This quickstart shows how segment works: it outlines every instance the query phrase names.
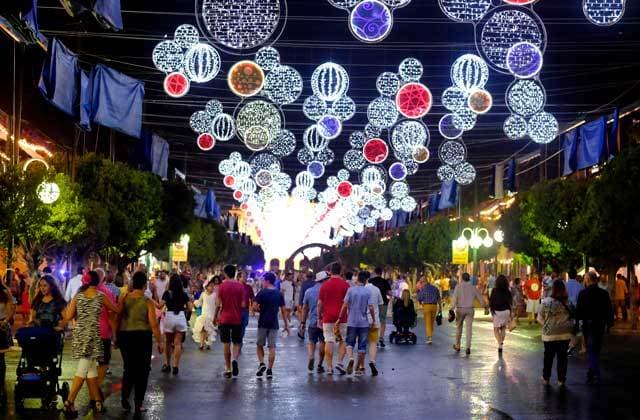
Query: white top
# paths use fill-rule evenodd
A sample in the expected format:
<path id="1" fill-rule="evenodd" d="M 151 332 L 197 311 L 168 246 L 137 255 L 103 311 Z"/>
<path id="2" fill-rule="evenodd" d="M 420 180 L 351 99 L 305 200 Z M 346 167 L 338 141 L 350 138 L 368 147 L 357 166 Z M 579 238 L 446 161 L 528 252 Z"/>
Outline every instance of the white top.
<path id="1" fill-rule="evenodd" d="M 193 303 L 197 307 L 202 307 L 202 316 L 209 318 L 213 318 L 215 314 L 217 294 L 215 291 L 210 294 L 209 295 L 205 290 L 200 296 L 198 300 Z"/>
<path id="2" fill-rule="evenodd" d="M 163 295 L 167 288 L 169 281 L 168 279 L 162 280 L 158 278 L 156 278 L 154 283 L 156 290 L 156 295 L 158 299 L 161 299 Z"/>
<path id="3" fill-rule="evenodd" d="M 290 280 L 285 280 L 281 282 L 281 291 L 284 297 L 286 303 L 287 302 L 291 302 L 293 301 L 294 293 L 294 289 L 293 284 Z"/>
<path id="4" fill-rule="evenodd" d="M 369 311 L 367 311 L 368 318 L 369 322 L 374 324 L 374 328 L 380 328 L 380 324 L 381 325 L 379 312 L 380 310 L 380 305 L 383 305 L 384 303 L 380 290 L 374 285 L 370 283 L 365 284 L 365 288 L 369 290 L 372 298 L 371 300 L 374 308 L 374 313 L 375 319 L 373 320 L 371 319 L 371 315 Z"/>
<path id="5" fill-rule="evenodd" d="M 69 280 L 69 282 L 66 288 L 65 295 L 65 300 L 69 303 L 73 299 L 78 292 L 79 289 L 82 285 L 82 275 L 78 274 Z"/>
<path id="6" fill-rule="evenodd" d="M 478 288 L 469 282 L 461 281 L 463 282 L 459 283 L 454 292 L 452 305 L 458 309 L 469 309 L 473 308 L 473 303 L 474 299 L 478 301 L 483 306 L 487 305 L 486 304 L 483 297 Z"/>

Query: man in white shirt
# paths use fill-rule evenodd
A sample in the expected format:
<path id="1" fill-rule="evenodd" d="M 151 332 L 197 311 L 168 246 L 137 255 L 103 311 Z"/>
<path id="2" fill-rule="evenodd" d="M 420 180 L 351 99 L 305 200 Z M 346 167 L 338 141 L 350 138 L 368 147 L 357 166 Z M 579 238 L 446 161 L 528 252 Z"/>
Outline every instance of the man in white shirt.
<path id="1" fill-rule="evenodd" d="M 376 366 L 377 348 L 377 344 L 380 338 L 380 328 L 381 324 L 380 313 L 383 307 L 384 303 L 380 289 L 367 281 L 365 288 L 370 292 L 374 310 L 374 318 L 372 319 L 370 313 L 368 316 L 370 324 L 373 324 L 373 327 L 369 328 L 368 339 L 369 366 L 371 370 L 372 376 L 378 376 L 378 371 Z"/>
<path id="2" fill-rule="evenodd" d="M 452 300 L 452 304 L 455 309 L 456 315 L 456 325 L 457 327 L 456 342 L 453 347 L 456 352 L 460 351 L 463 323 L 465 324 L 466 332 L 466 354 L 469 355 L 471 351 L 472 328 L 475 311 L 473 303 L 476 299 L 482 306 L 487 307 L 486 299 L 481 294 L 477 287 L 470 283 L 470 277 L 468 273 L 463 273 L 461 282 L 456 288 Z"/>
<path id="3" fill-rule="evenodd" d="M 84 268 L 80 265 L 77 270 L 77 275 L 70 279 L 67 285 L 65 292 L 65 300 L 69 303 L 73 299 L 78 292 L 79 289 L 82 285 L 82 279 L 84 272 Z"/>

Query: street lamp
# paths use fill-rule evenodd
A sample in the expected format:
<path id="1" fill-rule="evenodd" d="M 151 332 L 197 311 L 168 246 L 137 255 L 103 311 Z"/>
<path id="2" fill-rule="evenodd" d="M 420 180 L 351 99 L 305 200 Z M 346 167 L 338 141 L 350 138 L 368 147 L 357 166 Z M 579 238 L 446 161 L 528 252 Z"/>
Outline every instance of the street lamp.
<path id="1" fill-rule="evenodd" d="M 458 239 L 454 241 L 454 246 L 461 248 L 470 247 L 473 251 L 473 265 L 474 276 L 477 275 L 478 265 L 478 249 L 483 246 L 489 248 L 493 246 L 494 242 L 502 243 L 504 239 L 504 232 L 499 229 L 494 232 L 493 237 L 486 228 L 468 228 L 463 229 Z"/>

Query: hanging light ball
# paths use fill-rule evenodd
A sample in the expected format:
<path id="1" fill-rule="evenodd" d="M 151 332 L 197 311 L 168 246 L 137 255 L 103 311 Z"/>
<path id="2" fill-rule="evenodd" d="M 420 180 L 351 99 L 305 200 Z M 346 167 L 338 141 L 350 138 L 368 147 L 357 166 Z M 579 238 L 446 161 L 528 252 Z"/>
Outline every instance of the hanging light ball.
<path id="1" fill-rule="evenodd" d="M 327 148 L 316 153 L 316 160 L 320 161 L 326 166 L 330 165 L 334 161 L 335 157 L 335 153 L 330 149 Z"/>
<path id="2" fill-rule="evenodd" d="M 226 187 L 231 188 L 235 185 L 235 177 L 232 175 L 226 175 L 223 179 L 223 183 Z"/>
<path id="3" fill-rule="evenodd" d="M 306 171 L 302 171 L 297 174 L 295 179 L 297 187 L 298 186 L 304 188 L 312 188 L 314 185 L 314 178 L 312 174 Z"/>
<path id="4" fill-rule="evenodd" d="M 347 96 L 343 96 L 334 102 L 330 109 L 328 111 L 329 114 L 334 116 L 338 118 L 342 121 L 346 121 L 351 119 L 355 116 L 356 110 L 356 105 L 352 98 Z"/>
<path id="5" fill-rule="evenodd" d="M 328 102 L 332 102 L 345 95 L 349 86 L 349 77 L 347 72 L 341 65 L 329 62 L 321 65 L 312 73 L 311 84 L 313 92 L 321 99 Z"/>
<path id="6" fill-rule="evenodd" d="M 298 161 L 303 165 L 307 165 L 312 162 L 315 158 L 314 152 L 306 148 L 303 148 L 298 151 L 297 156 Z"/>
<path id="7" fill-rule="evenodd" d="M 348 198 L 352 195 L 353 185 L 348 181 L 340 181 L 336 187 L 336 191 L 341 198 Z"/>
<path id="8" fill-rule="evenodd" d="M 351 149 L 344 153 L 343 161 L 345 168 L 350 171 L 355 172 L 360 170 L 366 165 L 366 161 L 363 156 L 361 151 L 356 149 Z"/>
<path id="9" fill-rule="evenodd" d="M 449 165 L 454 166 L 459 164 L 465 161 L 466 157 L 466 149 L 463 143 L 459 141 L 449 140 L 442 143 L 439 148 L 438 153 L 440 161 Z"/>
<path id="10" fill-rule="evenodd" d="M 493 99 L 490 93 L 483 89 L 474 89 L 470 94 L 468 100 L 468 108 L 473 112 L 477 114 L 484 114 L 488 112 L 491 108 L 493 104 Z"/>
<path id="11" fill-rule="evenodd" d="M 303 103 L 303 112 L 307 118 L 313 120 L 317 120 L 328 113 L 328 108 L 326 102 L 317 95 L 313 95 L 308 97 L 307 97 Z"/>
<path id="12" fill-rule="evenodd" d="M 271 172 L 267 170 L 263 169 L 261 169 L 256 173 L 255 180 L 256 184 L 260 187 L 263 188 L 267 187 L 271 185 L 273 181 L 273 176 Z"/>
<path id="13" fill-rule="evenodd" d="M 360 173 L 360 180 L 362 185 L 370 185 L 374 183 L 380 182 L 384 180 L 384 171 L 382 171 L 380 167 L 374 166 L 368 166 Z"/>
<path id="14" fill-rule="evenodd" d="M 311 161 L 307 166 L 307 172 L 311 174 L 313 177 L 317 179 L 322 177 L 323 176 L 325 171 L 325 167 L 323 163 L 318 161 Z"/>
<path id="15" fill-rule="evenodd" d="M 267 128 L 258 125 L 254 125 L 246 129 L 243 136 L 244 142 L 248 149 L 255 151 L 260 151 L 265 149 L 269 144 L 271 139 L 270 134 Z"/>
<path id="16" fill-rule="evenodd" d="M 363 147 L 365 142 L 366 142 L 366 138 L 364 133 L 360 131 L 355 131 L 350 135 L 349 140 L 350 145 L 354 148 L 359 149 Z"/>
<path id="17" fill-rule="evenodd" d="M 393 182 L 390 188 L 391 196 L 395 198 L 402 198 L 408 195 L 409 193 L 409 187 L 407 183 L 405 182 Z"/>
<path id="18" fill-rule="evenodd" d="M 261 100 L 255 100 L 248 103 L 241 108 L 236 118 L 236 126 L 238 134 L 244 139 L 245 133 L 250 127 L 257 126 L 263 127 L 268 131 L 270 140 L 276 137 L 281 132 L 282 119 L 281 114 L 276 106 L 269 102 Z"/>
<path id="19" fill-rule="evenodd" d="M 200 149 L 204 151 L 208 151 L 214 148 L 215 144 L 215 139 L 211 134 L 207 133 L 203 133 L 198 136 L 197 141 L 197 145 Z"/>
<path id="20" fill-rule="evenodd" d="M 251 174 L 255 175 L 259 170 L 263 169 L 268 170 L 273 173 L 281 171 L 281 164 L 277 157 L 276 157 L 270 153 L 264 152 L 255 155 L 251 158 L 249 166 Z"/>
<path id="21" fill-rule="evenodd" d="M 455 113 L 452 120 L 454 127 L 464 131 L 468 131 L 474 128 L 477 121 L 477 115 L 469 109 L 464 109 Z"/>
<path id="22" fill-rule="evenodd" d="M 404 81 L 411 82 L 415 82 L 419 81 L 423 74 L 424 69 L 421 62 L 414 58 L 406 58 L 400 63 L 399 68 L 399 75 Z"/>
<path id="23" fill-rule="evenodd" d="M 273 154 L 278 157 L 283 157 L 288 156 L 295 151 L 296 143 L 296 139 L 294 134 L 290 131 L 285 129 L 286 130 L 281 130 L 278 134 L 271 142 L 268 146 L 268 150 Z"/>
<path id="24" fill-rule="evenodd" d="M 367 111 L 367 116 L 370 123 L 375 126 L 381 128 L 389 128 L 395 124 L 399 115 L 395 103 L 392 99 L 385 97 L 380 97 L 373 100 L 369 105 Z"/>
<path id="25" fill-rule="evenodd" d="M 280 65 L 280 54 L 275 48 L 271 47 L 264 47 L 259 49 L 256 53 L 255 57 L 255 61 L 263 70 L 267 71 L 271 71 Z"/>
<path id="26" fill-rule="evenodd" d="M 468 99 L 468 92 L 458 87 L 450 87 L 444 90 L 441 100 L 442 100 L 442 105 L 448 110 L 454 112 L 464 109 L 467 105 Z"/>
<path id="27" fill-rule="evenodd" d="M 199 42 L 199 33 L 196 27 L 192 25 L 188 24 L 183 24 L 178 26 L 174 32 L 174 41 L 182 48 L 186 49 L 195 44 Z"/>
<path id="28" fill-rule="evenodd" d="M 331 115 L 325 115 L 319 119 L 317 125 L 316 124 L 318 134 L 328 140 L 331 140 L 336 138 L 341 134 L 342 130 L 342 124 L 339 118 L 335 116 Z"/>
<path id="29" fill-rule="evenodd" d="M 205 112 L 206 112 L 212 117 L 214 117 L 223 112 L 223 106 L 221 102 L 216 99 L 212 99 L 207 102 L 207 103 L 205 107 Z"/>
<path id="30" fill-rule="evenodd" d="M 403 163 L 399 162 L 394 162 L 389 168 L 389 175 L 393 181 L 399 181 L 404 180 L 407 176 L 407 171 L 406 167 Z"/>
<path id="31" fill-rule="evenodd" d="M 188 93 L 190 87 L 190 83 L 188 78 L 184 74 L 180 72 L 174 72 L 167 75 L 164 80 L 163 85 L 166 94 L 173 98 L 178 98 L 182 97 Z"/>
<path id="32" fill-rule="evenodd" d="M 528 123 L 528 133 L 530 138 L 535 142 L 541 144 L 547 144 L 552 142 L 557 137 L 559 129 L 559 125 L 557 120 L 551 113 L 541 112 L 531 117 Z"/>
<path id="33" fill-rule="evenodd" d="M 457 183 L 464 186 L 469 185 L 475 180 L 476 176 L 476 172 L 475 168 L 469 162 L 464 162 L 454 167 L 455 174 L 454 178 Z"/>
<path id="34" fill-rule="evenodd" d="M 413 149 L 412 153 L 412 157 L 414 161 L 421 164 L 426 162 L 428 161 L 430 157 L 430 153 L 427 147 L 423 146 L 417 146 Z"/>
<path id="35" fill-rule="evenodd" d="M 365 126 L 364 131 L 365 139 L 370 139 L 378 137 L 381 135 L 382 129 L 373 125 L 374 124 L 368 123 Z"/>
<path id="36" fill-rule="evenodd" d="M 387 159 L 389 152 L 388 146 L 382 139 L 378 138 L 374 138 L 367 141 L 363 148 L 363 155 L 366 160 L 371 163 L 378 164 L 383 162 Z"/>
<path id="37" fill-rule="evenodd" d="M 396 96 L 396 105 L 399 112 L 407 118 L 414 119 L 421 118 L 427 114 L 430 110 L 432 105 L 432 95 L 428 88 L 420 83 L 412 82 L 404 85 L 400 88 Z"/>
<path id="38" fill-rule="evenodd" d="M 273 102 L 278 105 L 286 105 L 295 102 L 301 95 L 303 88 L 303 79 L 299 72 L 290 66 L 280 65 L 266 74 L 263 90 L 263 94 Z"/>
<path id="39" fill-rule="evenodd" d="M 482 18 L 492 6 L 492 0 L 438 0 L 440 7 L 447 17 L 456 22 L 463 23 L 475 23 L 481 20 Z"/>
<path id="40" fill-rule="evenodd" d="M 350 176 L 350 174 L 347 170 L 341 169 L 337 172 L 337 174 L 336 179 L 337 177 L 338 181 L 344 181 L 349 180 Z"/>
<path id="41" fill-rule="evenodd" d="M 463 135 L 463 131 L 455 127 L 453 122 L 454 114 L 446 114 L 439 120 L 439 131 L 442 136 L 446 139 L 456 139 Z"/>
<path id="42" fill-rule="evenodd" d="M 218 171 L 223 175 L 230 175 L 233 171 L 235 165 L 234 162 L 228 159 L 225 159 L 221 160 L 218 166 Z"/>
<path id="43" fill-rule="evenodd" d="M 364 42 L 371 43 L 379 42 L 386 38 L 391 31 L 393 24 L 393 17 L 391 12 L 387 6 L 382 2 L 377 0 L 363 0 L 356 4 L 351 12 L 349 22 L 349 27 L 356 38 Z"/>
<path id="44" fill-rule="evenodd" d="M 225 142 L 231 140 L 235 135 L 235 121 L 232 116 L 224 113 L 220 113 L 214 117 L 211 126 L 211 133 L 217 140 Z"/>
<path id="45" fill-rule="evenodd" d="M 509 139 L 514 140 L 522 139 L 527 135 L 528 131 L 528 124 L 525 118 L 518 115 L 511 115 L 505 120 L 503 128 L 505 133 Z"/>
<path id="46" fill-rule="evenodd" d="M 546 94 L 542 86 L 536 81 L 528 79 L 522 79 L 514 81 L 508 88 L 506 95 L 506 103 L 511 112 L 525 117 L 529 117 L 542 110 L 544 107 L 546 99 Z"/>
<path id="47" fill-rule="evenodd" d="M 231 152 L 229 156 L 229 159 L 234 162 L 238 163 L 242 161 L 242 155 L 238 152 Z"/>
<path id="48" fill-rule="evenodd" d="M 213 118 L 205 111 L 196 111 L 190 116 L 189 124 L 192 130 L 197 133 L 201 134 L 209 131 Z"/>
<path id="49" fill-rule="evenodd" d="M 384 72 L 377 77 L 376 83 L 376 87 L 378 91 L 381 95 L 390 97 L 394 97 L 400 87 L 400 79 L 396 73 L 388 72 Z"/>
<path id="50" fill-rule="evenodd" d="M 252 175 L 252 166 L 248 163 L 243 161 L 239 161 L 234 167 L 232 174 L 235 177 L 236 181 L 248 178 Z"/>
<path id="51" fill-rule="evenodd" d="M 621 20 L 625 12 L 625 4 L 627 0 L 583 0 L 583 11 L 588 20 L 592 23 L 599 26 L 612 26 Z"/>
<path id="52" fill-rule="evenodd" d="M 401 199 L 401 209 L 406 212 L 413 212 L 417 206 L 417 202 L 414 198 L 410 196 L 406 196 Z"/>
<path id="53" fill-rule="evenodd" d="M 527 41 L 523 41 L 515 44 L 508 50 L 506 62 L 507 67 L 510 73 L 517 78 L 524 78 L 522 79 L 533 78 L 539 74 L 543 65 L 543 58 L 542 53 L 536 45 Z"/>
<path id="54" fill-rule="evenodd" d="M 455 171 L 453 167 L 447 164 L 440 166 L 437 171 L 437 177 L 438 177 L 440 181 L 445 182 L 454 180 L 455 176 Z"/>
<path id="55" fill-rule="evenodd" d="M 232 92 L 238 96 L 243 97 L 250 97 L 259 93 L 262 89 L 264 85 L 265 76 L 262 68 L 255 62 L 248 60 L 244 60 L 234 64 L 229 71 L 227 79 L 228 85 Z"/>
<path id="56" fill-rule="evenodd" d="M 215 78 L 219 73 L 221 65 L 221 59 L 219 54 L 213 46 L 205 43 L 197 43 L 190 46 L 185 55 L 184 60 L 184 71 L 190 80 L 197 83 L 205 83 Z"/>
<path id="57" fill-rule="evenodd" d="M 177 72 L 182 68 L 184 57 L 183 49 L 177 42 L 170 40 L 160 42 L 156 45 L 152 53 L 152 61 L 157 69 L 165 73 Z"/>
<path id="58" fill-rule="evenodd" d="M 457 87 L 466 92 L 469 92 L 474 89 L 483 89 L 488 81 L 489 75 L 489 68 L 485 61 L 479 56 L 472 54 L 465 54 L 457 59 L 453 64 L 451 70 L 451 79 Z"/>
<path id="59" fill-rule="evenodd" d="M 303 143 L 305 147 L 309 150 L 313 152 L 318 152 L 327 148 L 329 141 L 327 138 L 322 136 L 319 129 L 317 125 L 313 125 L 306 129 L 303 135 Z"/>

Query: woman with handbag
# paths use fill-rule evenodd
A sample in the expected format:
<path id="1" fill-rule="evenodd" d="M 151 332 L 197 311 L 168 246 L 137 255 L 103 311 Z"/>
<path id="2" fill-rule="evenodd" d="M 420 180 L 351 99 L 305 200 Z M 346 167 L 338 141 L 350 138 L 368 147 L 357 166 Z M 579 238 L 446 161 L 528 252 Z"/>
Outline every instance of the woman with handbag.
<path id="1" fill-rule="evenodd" d="M 572 318 L 572 314 L 568 304 L 568 296 L 564 282 L 558 279 L 552 283 L 552 287 L 551 296 L 543 299 L 537 315 L 537 321 L 543 325 L 542 334 L 542 339 L 545 348 L 544 355 L 543 382 L 545 385 L 549 385 L 554 358 L 557 357 L 557 373 L 559 386 L 564 386 L 566 382 L 566 377 L 568 362 L 568 356 L 567 352 L 572 335 L 575 322 Z"/>
<path id="2" fill-rule="evenodd" d="M 511 320 L 512 306 L 513 300 L 512 295 L 509 289 L 509 284 L 507 278 L 503 275 L 499 275 L 495 282 L 495 286 L 492 290 L 489 300 L 489 305 L 493 320 L 494 332 L 495 337 L 498 343 L 498 353 L 501 355 L 503 351 L 503 346 L 506 335 L 506 330 L 509 325 Z"/>

